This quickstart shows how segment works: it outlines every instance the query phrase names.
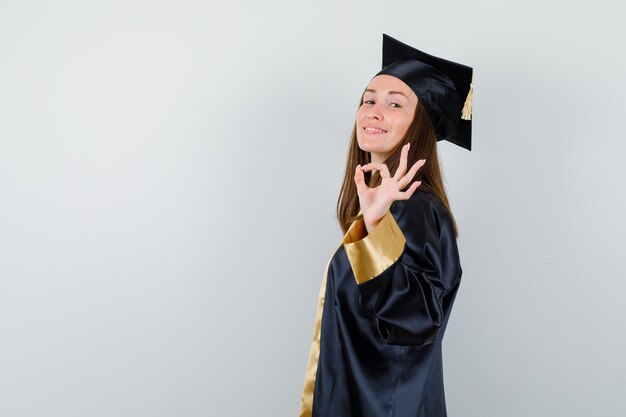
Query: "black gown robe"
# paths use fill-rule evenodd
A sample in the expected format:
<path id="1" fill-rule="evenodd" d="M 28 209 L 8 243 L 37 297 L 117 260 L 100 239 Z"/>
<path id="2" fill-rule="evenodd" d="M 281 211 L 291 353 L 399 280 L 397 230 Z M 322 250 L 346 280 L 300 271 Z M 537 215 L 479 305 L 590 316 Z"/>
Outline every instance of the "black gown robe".
<path id="1" fill-rule="evenodd" d="M 418 188 L 408 200 L 394 201 L 389 210 L 372 231 L 368 234 L 362 217 L 353 222 L 327 266 L 319 296 L 314 335 L 307 367 L 299 417 L 443 417 L 447 415 L 444 392 L 442 353 L 442 340 L 462 274 L 456 240 L 449 213 L 436 197 Z"/>

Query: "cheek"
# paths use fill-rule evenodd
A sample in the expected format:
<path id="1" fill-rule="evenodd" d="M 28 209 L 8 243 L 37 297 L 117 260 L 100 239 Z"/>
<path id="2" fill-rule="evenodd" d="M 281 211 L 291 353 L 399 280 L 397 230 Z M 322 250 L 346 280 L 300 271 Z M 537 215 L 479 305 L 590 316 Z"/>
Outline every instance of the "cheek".
<path id="1" fill-rule="evenodd" d="M 357 122 L 363 119 L 363 117 L 365 113 L 363 106 L 360 106 L 358 110 L 356 116 Z"/>
<path id="2" fill-rule="evenodd" d="M 412 119 L 408 118 L 403 118 L 402 120 L 398 122 L 398 127 L 402 134 L 402 136 L 404 136 L 408 130 L 409 127 L 411 123 Z"/>

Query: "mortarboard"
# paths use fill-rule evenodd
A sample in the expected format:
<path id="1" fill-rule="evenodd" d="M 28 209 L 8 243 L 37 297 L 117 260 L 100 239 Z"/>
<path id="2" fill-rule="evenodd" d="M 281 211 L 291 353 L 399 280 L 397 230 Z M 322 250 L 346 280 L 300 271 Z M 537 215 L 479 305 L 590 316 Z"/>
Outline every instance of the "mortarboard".
<path id="1" fill-rule="evenodd" d="M 387 74 L 398 78 L 407 84 L 417 96 L 429 115 L 434 127 L 437 140 L 446 140 L 471 151 L 471 137 L 472 87 L 473 69 L 467 66 L 427 54 L 401 42 L 383 33 L 383 51 L 382 70 L 375 75 Z"/>

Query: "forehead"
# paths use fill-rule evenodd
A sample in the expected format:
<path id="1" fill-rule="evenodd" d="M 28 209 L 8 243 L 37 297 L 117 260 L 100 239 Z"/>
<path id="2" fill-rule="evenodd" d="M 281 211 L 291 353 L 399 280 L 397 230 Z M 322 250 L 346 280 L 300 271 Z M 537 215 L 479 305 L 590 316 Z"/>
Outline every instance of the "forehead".
<path id="1" fill-rule="evenodd" d="M 395 77 L 385 74 L 375 76 L 368 85 L 367 89 L 374 89 L 378 92 L 384 92 L 392 90 L 397 91 L 404 93 L 407 97 L 411 97 L 414 93 L 406 83 L 399 79 Z"/>

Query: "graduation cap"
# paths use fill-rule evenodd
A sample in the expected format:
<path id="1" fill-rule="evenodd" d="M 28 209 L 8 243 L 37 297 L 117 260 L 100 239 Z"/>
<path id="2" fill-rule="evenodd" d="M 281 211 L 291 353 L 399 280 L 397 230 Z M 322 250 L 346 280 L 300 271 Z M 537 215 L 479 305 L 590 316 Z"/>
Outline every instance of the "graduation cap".
<path id="1" fill-rule="evenodd" d="M 437 140 L 446 140 L 471 151 L 472 80 L 473 76 L 473 68 L 422 52 L 383 33 L 383 53 L 382 70 L 375 75 L 387 74 L 398 78 L 407 84 L 417 96 L 425 108 L 433 124 Z"/>

